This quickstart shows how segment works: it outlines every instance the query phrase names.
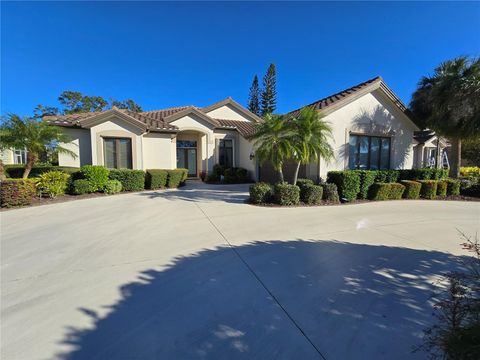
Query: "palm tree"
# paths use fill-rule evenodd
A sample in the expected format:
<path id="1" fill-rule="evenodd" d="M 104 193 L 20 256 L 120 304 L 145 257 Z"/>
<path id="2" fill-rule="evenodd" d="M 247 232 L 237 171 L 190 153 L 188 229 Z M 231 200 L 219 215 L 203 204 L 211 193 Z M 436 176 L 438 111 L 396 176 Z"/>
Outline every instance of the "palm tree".
<path id="1" fill-rule="evenodd" d="M 321 158 L 329 162 L 333 157 L 333 150 L 329 142 L 332 137 L 332 129 L 330 125 L 322 119 L 323 117 L 320 112 L 308 107 L 302 109 L 298 117 L 292 119 L 288 122 L 294 136 L 292 140 L 293 144 L 292 159 L 297 163 L 292 184 L 296 184 L 301 163 L 306 164 L 316 161 Z"/>
<path id="2" fill-rule="evenodd" d="M 263 122 L 257 125 L 255 133 L 251 137 L 257 158 L 263 163 L 268 161 L 272 163 L 273 168 L 279 173 L 280 181 L 284 182 L 283 169 L 284 160 L 290 157 L 292 153 L 292 133 L 290 128 L 288 127 L 284 116 L 268 114 L 265 114 Z"/>
<path id="3" fill-rule="evenodd" d="M 32 118 L 21 118 L 17 115 L 11 114 L 7 118 L 0 126 L 0 149 L 25 149 L 27 153 L 27 161 L 23 175 L 23 178 L 27 178 L 30 172 L 41 153 L 48 150 L 60 153 L 68 154 L 75 158 L 76 154 L 60 145 L 60 143 L 65 143 L 71 140 L 68 136 L 64 134 L 60 127 L 50 125 L 43 121 Z M 4 170 L 1 168 L 0 173 Z"/>
<path id="4" fill-rule="evenodd" d="M 461 160 L 461 146 L 462 140 L 472 139 L 480 136 L 480 58 L 459 57 L 441 64 L 436 68 L 432 76 L 422 78 L 419 83 L 417 89 L 412 96 L 410 107 L 421 127 L 434 129 L 438 134 L 453 140 L 452 151 L 454 155 L 454 161 L 452 161 L 452 175 L 458 177 Z"/>

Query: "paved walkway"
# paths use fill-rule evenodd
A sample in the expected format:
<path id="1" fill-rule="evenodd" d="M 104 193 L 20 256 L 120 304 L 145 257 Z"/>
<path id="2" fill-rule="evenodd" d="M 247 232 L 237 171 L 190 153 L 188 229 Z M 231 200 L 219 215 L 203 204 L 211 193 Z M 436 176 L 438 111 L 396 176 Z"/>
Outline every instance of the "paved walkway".
<path id="1" fill-rule="evenodd" d="M 426 354 L 409 352 L 420 342 L 421 330 L 431 322 L 431 296 L 439 275 L 462 266 L 460 240 L 457 228 L 470 235 L 479 230 L 480 203 L 467 202 L 407 201 L 369 203 L 360 205 L 301 208 L 276 208 L 256 207 L 245 204 L 248 186 L 211 186 L 195 183 L 179 190 L 135 193 L 1 212 L 1 358 L 6 360 L 55 359 L 271 359 L 316 359 L 425 358 Z"/>

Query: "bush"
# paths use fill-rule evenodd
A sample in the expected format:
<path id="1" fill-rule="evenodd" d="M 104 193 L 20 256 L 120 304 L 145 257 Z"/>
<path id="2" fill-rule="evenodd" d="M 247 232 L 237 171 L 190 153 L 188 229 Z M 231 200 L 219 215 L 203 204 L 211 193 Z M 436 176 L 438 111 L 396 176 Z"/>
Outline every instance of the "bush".
<path id="1" fill-rule="evenodd" d="M 147 171 L 146 169 L 145 184 L 145 188 L 150 189 L 160 189 L 165 188 L 167 184 L 168 172 L 167 170 L 159 169 L 148 169 Z"/>
<path id="2" fill-rule="evenodd" d="M 449 172 L 449 170 L 447 169 L 432 169 L 432 175 L 431 179 L 434 180 L 439 180 L 448 178 Z"/>
<path id="3" fill-rule="evenodd" d="M 224 176 L 223 182 L 229 184 L 240 183 L 244 183 L 249 181 L 249 177 L 248 172 L 246 169 L 238 167 L 231 168 L 227 168 L 217 167 L 217 169 L 212 177 L 212 182 L 216 182 L 220 181 L 220 175 L 218 175 L 221 169 L 223 173 L 220 174 Z"/>
<path id="4" fill-rule="evenodd" d="M 224 183 L 231 184 L 236 183 L 238 182 L 237 177 L 236 168 L 226 168 L 224 172 L 224 180 L 223 178 Z"/>
<path id="5" fill-rule="evenodd" d="M 70 175 L 64 172 L 58 171 L 50 171 L 40 175 L 37 184 L 37 189 L 43 194 L 47 194 L 49 197 L 54 198 L 59 195 L 64 195 L 68 187 L 68 182 Z"/>
<path id="6" fill-rule="evenodd" d="M 109 179 L 113 180 L 117 180 L 121 182 L 122 186 L 122 191 L 139 191 L 144 190 L 145 182 L 145 172 L 141 170 L 121 169 L 114 169 L 110 171 Z"/>
<path id="7" fill-rule="evenodd" d="M 9 207 L 29 205 L 31 204 L 36 195 L 36 179 L 10 179 L 1 181 L 0 186 L 0 198 L 1 206 L 9 208 Z"/>
<path id="8" fill-rule="evenodd" d="M 437 180 L 444 179 L 448 177 L 448 169 L 425 168 L 421 168 L 423 169 L 412 169 L 408 171 L 409 176 L 408 179 L 413 180 Z"/>
<path id="9" fill-rule="evenodd" d="M 418 181 L 422 184 L 421 187 L 420 195 L 422 198 L 429 199 L 434 199 L 436 198 L 437 188 L 437 181 L 433 180 L 420 180 Z"/>
<path id="10" fill-rule="evenodd" d="M 286 183 L 277 183 L 274 187 L 274 198 L 276 203 L 283 206 L 288 205 L 295 205 L 299 203 L 300 199 L 300 187 Z"/>
<path id="11" fill-rule="evenodd" d="M 75 195 L 79 195 L 96 192 L 96 188 L 89 180 L 83 179 L 78 179 L 73 181 L 72 186 L 72 190 Z"/>
<path id="12" fill-rule="evenodd" d="M 447 182 L 442 180 L 443 181 L 437 181 L 437 196 L 442 197 L 446 197 L 447 193 L 447 189 L 448 185 Z"/>
<path id="13" fill-rule="evenodd" d="M 207 181 L 212 182 L 216 182 L 220 181 L 222 175 L 223 177 L 225 170 L 225 168 L 224 167 L 218 164 L 215 164 L 213 167 L 212 171 L 208 176 Z"/>
<path id="14" fill-rule="evenodd" d="M 371 185 L 375 182 L 375 177 L 376 179 L 378 171 L 362 170 L 359 170 L 355 171 L 359 174 L 360 180 L 360 190 L 358 194 L 358 198 L 361 199 L 367 199 L 368 195 L 368 191 Z"/>
<path id="15" fill-rule="evenodd" d="M 341 199 L 345 199 L 347 201 L 351 201 L 357 198 L 357 195 L 360 191 L 360 178 L 359 174 L 355 171 L 349 170 L 344 171 L 332 171 L 328 172 L 327 177 L 327 183 L 333 183 L 337 185 L 338 193 Z"/>
<path id="16" fill-rule="evenodd" d="M 120 181 L 116 180 L 107 180 L 107 181 L 104 187 L 104 192 L 107 194 L 116 194 L 121 192 L 122 190 L 122 184 Z"/>
<path id="17" fill-rule="evenodd" d="M 78 167 L 69 167 L 51 166 L 47 166 L 41 165 L 43 166 L 34 166 L 29 174 L 29 178 L 37 177 L 42 174 L 51 171 L 60 171 L 69 174 L 71 174 L 80 170 Z M 4 165 L 6 176 L 10 178 L 22 178 L 25 167 L 25 165 L 19 165 Z"/>
<path id="18" fill-rule="evenodd" d="M 405 190 L 403 194 L 403 198 L 408 199 L 417 199 L 420 197 L 421 183 L 411 180 L 403 180 L 402 179 L 401 184 L 405 186 Z"/>
<path id="19" fill-rule="evenodd" d="M 401 199 L 403 194 L 405 190 L 405 186 L 401 184 L 397 183 L 374 183 L 370 188 L 369 195 L 369 199 L 374 200 L 396 200 Z"/>
<path id="20" fill-rule="evenodd" d="M 453 179 L 447 179 L 445 180 L 447 183 L 447 195 L 452 195 L 457 196 L 455 195 L 460 195 L 460 181 Z"/>
<path id="21" fill-rule="evenodd" d="M 250 180 L 249 174 L 248 170 L 247 170 L 243 168 L 240 167 L 236 168 L 236 174 L 237 180 L 240 184 L 241 183 L 249 182 Z"/>
<path id="22" fill-rule="evenodd" d="M 321 185 L 323 189 L 323 200 L 328 201 L 326 202 L 338 203 L 339 201 L 339 197 L 337 187 L 335 184 L 331 183 L 325 183 Z"/>
<path id="23" fill-rule="evenodd" d="M 321 203 L 322 199 L 323 191 L 323 187 L 319 185 L 307 184 L 300 188 L 300 197 L 302 202 L 309 205 L 317 205 Z"/>
<path id="24" fill-rule="evenodd" d="M 480 184 L 475 184 L 461 191 L 462 195 L 473 197 L 480 197 Z"/>
<path id="25" fill-rule="evenodd" d="M 473 166 L 475 167 L 460 167 L 460 174 L 461 176 L 472 177 L 480 177 L 480 167 L 479 167 Z"/>
<path id="26" fill-rule="evenodd" d="M 109 170 L 103 166 L 91 165 L 85 165 L 80 168 L 80 171 L 82 178 L 88 180 L 95 189 L 95 191 L 101 191 L 104 187 L 109 178 Z"/>
<path id="27" fill-rule="evenodd" d="M 188 169 L 174 169 L 172 170 L 167 170 L 168 174 L 167 182 L 167 186 L 170 188 L 176 188 L 180 186 L 186 179 L 188 175 Z"/>
<path id="28" fill-rule="evenodd" d="M 262 204 L 271 202 L 273 194 L 273 190 L 271 185 L 267 183 L 261 182 L 260 182 L 250 186 L 249 190 L 250 196 L 250 201 L 253 203 L 258 204 Z"/>
<path id="29" fill-rule="evenodd" d="M 313 180 L 305 178 L 298 178 L 297 181 L 296 185 L 302 190 L 302 187 L 310 185 L 314 185 L 314 184 Z"/>

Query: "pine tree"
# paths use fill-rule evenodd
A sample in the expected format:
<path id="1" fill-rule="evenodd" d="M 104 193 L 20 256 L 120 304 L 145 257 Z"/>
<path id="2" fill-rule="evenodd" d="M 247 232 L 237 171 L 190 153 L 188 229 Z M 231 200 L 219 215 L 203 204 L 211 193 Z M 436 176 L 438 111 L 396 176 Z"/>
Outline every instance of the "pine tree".
<path id="1" fill-rule="evenodd" d="M 260 115 L 260 105 L 259 101 L 260 95 L 259 84 L 257 75 L 255 75 L 252 84 L 250 88 L 249 95 L 248 110 L 257 115 Z"/>
<path id="2" fill-rule="evenodd" d="M 271 63 L 263 79 L 263 90 L 261 94 L 261 115 L 269 114 L 273 113 L 276 108 L 276 69 L 275 64 Z"/>

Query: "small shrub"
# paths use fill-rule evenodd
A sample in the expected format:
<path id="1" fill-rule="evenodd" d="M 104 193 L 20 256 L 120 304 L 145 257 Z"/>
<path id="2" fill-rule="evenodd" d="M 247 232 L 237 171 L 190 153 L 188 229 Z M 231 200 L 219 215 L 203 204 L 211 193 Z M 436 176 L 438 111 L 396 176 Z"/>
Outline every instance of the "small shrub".
<path id="1" fill-rule="evenodd" d="M 421 183 L 411 180 L 403 180 L 402 179 L 401 184 L 405 186 L 405 190 L 403 194 L 403 198 L 408 199 L 417 199 L 420 197 Z"/>
<path id="2" fill-rule="evenodd" d="M 260 182 L 250 186 L 249 190 L 250 196 L 250 201 L 253 203 L 258 204 L 262 204 L 271 202 L 273 194 L 273 190 L 271 185 L 267 183 L 261 182 Z"/>
<path id="3" fill-rule="evenodd" d="M 237 181 L 240 183 L 244 183 L 250 181 L 249 174 L 248 170 L 247 170 L 243 168 L 239 167 L 237 168 L 236 169 L 236 173 Z"/>
<path id="4" fill-rule="evenodd" d="M 321 203 L 323 194 L 323 187 L 319 185 L 307 184 L 308 185 L 303 185 L 300 189 L 300 197 L 302 202 L 309 205 L 317 205 Z"/>
<path id="5" fill-rule="evenodd" d="M 310 185 L 314 185 L 314 184 L 313 180 L 305 178 L 298 178 L 297 181 L 296 185 L 301 189 L 302 189 L 302 187 Z"/>
<path id="6" fill-rule="evenodd" d="M 443 181 L 437 181 L 437 196 L 442 197 L 446 197 L 447 193 L 447 189 L 448 185 L 447 182 L 442 180 Z"/>
<path id="7" fill-rule="evenodd" d="M 212 180 L 213 182 L 218 181 L 220 181 L 222 175 L 223 177 L 225 169 L 222 165 L 216 164 L 213 167 L 212 172 L 209 176 Z"/>
<path id="8" fill-rule="evenodd" d="M 236 168 L 228 168 L 224 170 L 224 180 L 223 178 L 224 183 L 231 184 L 236 183 L 238 182 Z"/>
<path id="9" fill-rule="evenodd" d="M 68 187 L 68 182 L 70 175 L 64 172 L 58 171 L 50 171 L 40 175 L 37 185 L 37 189 L 43 194 L 47 194 L 49 197 L 54 198 L 58 196 L 64 194 Z"/>
<path id="10" fill-rule="evenodd" d="M 119 193 L 122 191 L 122 184 L 120 181 L 116 180 L 107 180 L 107 181 L 104 187 L 104 192 L 107 194 L 111 194 L 111 195 Z"/>
<path id="11" fill-rule="evenodd" d="M 432 176 L 433 170 L 434 169 L 429 168 L 425 168 L 423 169 L 412 169 L 410 172 L 411 180 L 430 180 Z"/>
<path id="12" fill-rule="evenodd" d="M 109 178 L 109 170 L 103 166 L 91 165 L 85 165 L 80 168 L 80 171 L 82 178 L 88 180 L 95 189 L 97 191 L 103 190 L 104 187 Z"/>
<path id="13" fill-rule="evenodd" d="M 362 170 L 359 170 L 355 171 L 359 174 L 360 180 L 360 190 L 358 194 L 358 198 L 361 199 L 367 199 L 368 195 L 368 191 L 371 185 L 375 182 L 375 177 L 376 179 L 378 171 Z"/>
<path id="14" fill-rule="evenodd" d="M 72 190 L 75 195 L 79 195 L 96 192 L 96 188 L 89 180 L 83 179 L 78 179 L 73 181 L 72 186 Z"/>
<path id="15" fill-rule="evenodd" d="M 461 191 L 461 194 L 467 196 L 479 198 L 480 196 L 480 184 L 475 184 Z"/>
<path id="16" fill-rule="evenodd" d="M 122 191 L 139 191 L 144 190 L 145 184 L 145 172 L 141 170 L 121 169 L 114 169 L 110 171 L 109 179 L 113 180 L 117 180 L 121 182 L 122 186 Z"/>
<path id="17" fill-rule="evenodd" d="M 460 167 L 460 175 L 462 176 L 471 177 L 469 176 L 476 177 L 480 177 L 480 167 L 475 166 L 473 167 Z"/>
<path id="18" fill-rule="evenodd" d="M 30 205 L 36 196 L 36 179 L 10 179 L 1 181 L 0 186 L 0 198 L 1 206 L 9 208 L 11 207 L 20 206 Z"/>
<path id="19" fill-rule="evenodd" d="M 59 171 L 64 172 L 68 174 L 71 174 L 80 170 L 78 167 L 65 167 L 49 165 L 38 165 L 33 167 L 29 175 L 29 178 L 40 177 L 38 176 L 42 174 L 51 171 Z M 15 164 L 16 165 L 4 165 L 6 176 L 10 178 L 22 178 L 25 167 L 25 165 Z"/>
<path id="20" fill-rule="evenodd" d="M 355 171 L 349 170 L 344 171 L 332 171 L 328 172 L 327 177 L 327 183 L 333 183 L 337 185 L 338 193 L 341 199 L 345 199 L 347 201 L 351 201 L 356 199 L 357 195 L 360 191 L 360 178 L 359 174 Z"/>
<path id="21" fill-rule="evenodd" d="M 452 195 L 457 196 L 455 195 L 460 195 L 460 181 L 453 179 L 446 179 L 447 187 L 447 195 Z"/>
<path id="22" fill-rule="evenodd" d="M 323 200 L 333 203 L 338 203 L 339 201 L 339 197 L 337 188 L 336 184 L 332 183 L 325 183 L 321 185 L 323 188 Z"/>
<path id="23" fill-rule="evenodd" d="M 168 170 L 167 187 L 170 188 L 176 188 L 180 186 L 186 179 L 188 175 L 188 170 L 186 169 L 182 169 L 178 169 Z"/>
<path id="24" fill-rule="evenodd" d="M 286 183 L 277 183 L 274 187 L 274 197 L 277 204 L 285 206 L 298 204 L 300 200 L 300 187 Z"/>
<path id="25" fill-rule="evenodd" d="M 447 169 L 432 169 L 432 175 L 431 179 L 434 180 L 439 180 L 448 178 L 449 172 L 449 170 Z"/>
<path id="26" fill-rule="evenodd" d="M 420 180 L 418 181 L 422 184 L 421 187 L 420 195 L 422 198 L 429 199 L 434 199 L 436 198 L 437 188 L 437 181 L 433 180 Z"/>
<path id="27" fill-rule="evenodd" d="M 375 183 L 370 187 L 369 196 L 370 200 L 396 200 L 401 199 L 403 194 L 405 190 L 405 186 L 401 184 L 397 183 Z"/>
<path id="28" fill-rule="evenodd" d="M 145 182 L 145 188 L 150 189 L 160 189 L 165 188 L 167 184 L 168 172 L 167 170 L 159 169 L 148 169 L 147 171 L 146 169 Z"/>

